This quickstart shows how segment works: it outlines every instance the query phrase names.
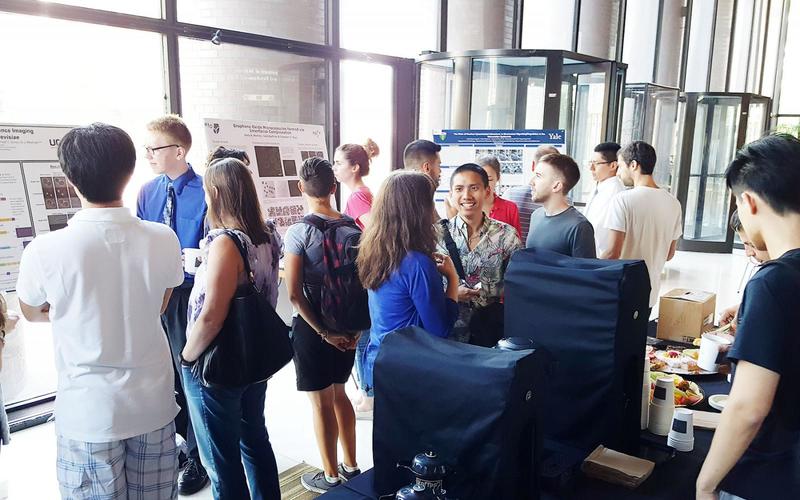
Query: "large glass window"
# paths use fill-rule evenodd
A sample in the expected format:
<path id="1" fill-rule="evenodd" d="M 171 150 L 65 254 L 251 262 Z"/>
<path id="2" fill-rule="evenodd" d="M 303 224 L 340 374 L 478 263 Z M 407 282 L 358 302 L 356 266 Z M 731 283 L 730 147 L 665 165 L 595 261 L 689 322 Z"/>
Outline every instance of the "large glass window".
<path id="1" fill-rule="evenodd" d="M 524 4 L 522 31 L 522 48 L 531 49 L 550 49 L 573 50 L 573 35 L 575 20 L 575 2 L 571 0 L 565 0 L 557 2 L 550 0 L 526 0 Z"/>
<path id="2" fill-rule="evenodd" d="M 542 127 L 543 117 L 546 58 L 539 57 L 529 58 L 494 58 L 474 59 L 473 64 L 473 81 L 470 126 L 475 129 L 522 129 L 527 128 L 538 129 Z"/>
<path id="3" fill-rule="evenodd" d="M 161 17 L 162 13 L 162 0 L 55 0 L 51 1 L 45 0 L 37 0 L 42 3 L 55 3 L 82 7 L 99 9 L 116 12 L 151 17 Z"/>
<path id="4" fill-rule="evenodd" d="M 626 77 L 626 82 L 637 83 L 653 82 L 654 70 L 656 43 L 656 36 L 658 32 L 659 0 L 640 0 L 635 2 L 627 2 L 626 6 L 623 54 L 623 60 L 628 66 Z"/>
<path id="5" fill-rule="evenodd" d="M 403 57 L 414 58 L 424 51 L 436 51 L 438 47 L 438 14 L 439 2 L 428 0 L 405 0 L 401 2 L 376 1 L 372 0 L 345 0 L 340 3 L 340 45 L 344 48 L 359 51 L 377 53 Z"/>
<path id="6" fill-rule="evenodd" d="M 375 195 L 381 184 L 392 169 L 394 156 L 393 147 L 393 92 L 394 78 L 393 69 L 389 66 L 367 62 L 344 60 L 341 64 L 341 102 L 342 114 L 340 134 L 342 143 L 364 144 L 367 138 L 374 140 L 380 148 L 380 155 L 373 159 L 369 175 L 363 180 Z M 342 205 L 350 194 L 345 185 L 341 185 Z"/>
<path id="7" fill-rule="evenodd" d="M 788 28 L 783 63 L 780 99 L 778 106 L 779 114 L 800 114 L 800 92 L 795 91 L 800 87 L 800 68 L 797 63 L 800 58 L 800 2 L 792 2 L 789 9 Z"/>
<path id="8" fill-rule="evenodd" d="M 692 5 L 692 10 L 685 84 L 685 91 L 690 92 L 703 92 L 707 90 L 708 79 L 710 68 L 715 6 L 713 2 L 699 2 Z"/>
<path id="9" fill-rule="evenodd" d="M 513 42 L 512 38 L 514 14 L 514 0 L 448 0 L 447 15 L 447 51 L 455 51 L 506 48 L 511 48 Z M 439 2 L 430 2 L 436 4 Z"/>
<path id="10" fill-rule="evenodd" d="M 281 122 L 326 125 L 327 81 L 327 65 L 324 59 L 314 58 L 250 47 L 229 44 L 213 45 L 208 41 L 183 38 L 179 40 L 182 104 L 185 118 L 193 133 L 193 146 L 188 158 L 197 166 L 202 166 L 207 152 L 202 119 L 209 118 Z"/>
<path id="11" fill-rule="evenodd" d="M 144 142 L 144 123 L 166 112 L 162 37 L 158 34 L 23 15 L 0 14 L 0 47 L 24 47 L 25 50 L 0 50 L 0 67 L 14 69 L 14 75 L 0 79 L 0 122 L 31 124 L 80 125 L 98 121 L 106 122 L 126 129 L 138 147 Z M 6 353 L 8 363 L 3 369 L 3 385 L 6 405 L 55 392 L 56 383 L 49 323 L 22 323 L 21 331 L 9 337 Z M 152 177 L 152 173 L 139 148 L 136 172 L 123 197 L 127 206 L 135 206 L 135 198 L 141 183 Z M 12 309 L 15 298 L 9 297 Z"/>
<path id="12" fill-rule="evenodd" d="M 773 97 L 775 89 L 780 40 L 782 25 L 782 17 L 784 10 L 784 2 L 774 1 L 770 3 L 770 9 L 766 34 L 766 45 L 764 67 L 761 88 L 759 93 L 769 97 Z"/>
<path id="13" fill-rule="evenodd" d="M 580 18 L 578 36 L 578 52 L 611 60 L 616 59 L 620 14 L 620 0 L 594 0 L 593 2 L 580 2 Z"/>
<path id="14" fill-rule="evenodd" d="M 759 25 L 754 25 L 756 22 L 755 0 L 738 0 L 736 6 L 736 14 L 734 18 L 735 24 L 733 45 L 729 71 L 730 71 L 729 80 L 728 91 L 733 92 L 746 92 L 748 66 L 750 51 L 751 35 L 755 27 L 756 33 Z"/>
<path id="15" fill-rule="evenodd" d="M 271 36 L 322 44 L 326 42 L 326 32 L 325 25 L 326 13 L 325 0 L 251 0 L 247 1 L 235 0 L 178 0 L 177 5 L 179 21 Z"/>
<path id="16" fill-rule="evenodd" d="M 662 2 L 658 41 L 657 46 L 657 68 L 655 82 L 662 85 L 677 87 L 679 84 L 680 70 L 683 54 L 683 44 L 686 16 L 685 0 L 675 0 L 666 2 Z"/>
<path id="17" fill-rule="evenodd" d="M 430 140 L 433 130 L 451 129 L 454 68 L 454 63 L 451 59 L 442 61 L 434 61 L 422 64 L 420 71 L 419 120 L 419 138 Z"/>
<path id="18" fill-rule="evenodd" d="M 716 19 L 714 30 L 713 51 L 711 73 L 709 91 L 726 91 L 726 85 L 730 47 L 731 30 L 733 25 L 735 0 L 717 0 Z M 693 4 L 693 9 L 697 8 L 697 4 Z"/>

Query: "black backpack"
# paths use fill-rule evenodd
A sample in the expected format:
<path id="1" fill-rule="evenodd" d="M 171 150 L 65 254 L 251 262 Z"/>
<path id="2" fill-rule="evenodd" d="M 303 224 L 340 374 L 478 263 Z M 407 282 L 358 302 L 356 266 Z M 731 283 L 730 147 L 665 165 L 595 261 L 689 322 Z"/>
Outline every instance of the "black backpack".
<path id="1" fill-rule="evenodd" d="M 358 253 L 358 246 L 362 232 L 353 219 L 346 216 L 333 220 L 327 220 L 312 214 L 304 217 L 303 221 L 319 230 L 323 235 L 323 253 L 324 273 L 320 297 L 320 303 L 316 305 L 321 315 L 321 319 L 326 328 L 337 333 L 355 333 L 368 329 L 371 325 L 368 306 L 368 295 L 360 281 L 356 266 L 356 260 Z"/>

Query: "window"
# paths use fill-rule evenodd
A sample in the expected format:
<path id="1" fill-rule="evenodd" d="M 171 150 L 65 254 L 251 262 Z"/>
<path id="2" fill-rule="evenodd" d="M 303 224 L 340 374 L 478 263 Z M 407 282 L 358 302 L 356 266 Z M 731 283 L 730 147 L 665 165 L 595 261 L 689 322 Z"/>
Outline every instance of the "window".
<path id="1" fill-rule="evenodd" d="M 488 49 L 511 48 L 513 43 L 512 37 L 514 13 L 514 2 L 510 0 L 448 0 L 447 15 L 447 51 L 458 51 Z"/>
<path id="2" fill-rule="evenodd" d="M 692 5 L 691 27 L 689 37 L 688 58 L 686 72 L 685 90 L 691 92 L 702 92 L 707 90 L 707 82 L 709 74 L 710 53 L 712 45 L 712 32 L 714 24 L 714 4 L 710 2 L 700 2 Z"/>
<path id="3" fill-rule="evenodd" d="M 158 18 L 162 16 L 162 4 L 161 0 L 56 0 L 52 1 L 42 0 L 37 0 L 43 3 L 55 3 L 82 7 L 100 9 L 115 12 Z"/>
<path id="4" fill-rule="evenodd" d="M 327 65 L 325 60 L 256 48 L 223 43 L 217 46 L 206 40 L 181 38 L 179 42 L 181 90 L 184 117 L 193 133 L 193 146 L 188 159 L 202 169 L 207 152 L 202 119 L 211 118 L 281 122 L 326 125 L 327 87 Z"/>
<path id="5" fill-rule="evenodd" d="M 14 69 L 16 77 L 0 78 L 0 122 L 69 125 L 78 125 L 101 121 L 121 127 L 129 133 L 137 146 L 143 145 L 144 126 L 146 122 L 166 112 L 162 38 L 159 34 L 36 17 L 0 13 L 0 47 L 25 47 L 25 50 L 0 50 L 0 66 Z M 50 325 L 25 323 L 26 330 L 9 338 L 7 353 L 11 360 L 3 369 L 3 385 L 7 405 L 55 392 L 56 380 Z M 127 206 L 135 206 L 135 198 L 141 183 L 151 178 L 152 174 L 143 154 L 137 150 L 139 160 L 134 176 L 123 198 Z M 10 307 L 15 308 L 15 297 L 10 297 Z"/>
<path id="6" fill-rule="evenodd" d="M 322 44 L 326 42 L 325 18 L 326 20 L 326 0 L 251 0 L 247 1 L 235 0 L 207 0 L 202 2 L 195 0 L 178 0 L 177 4 L 178 20 L 183 22 L 296 40 Z"/>
<path id="7" fill-rule="evenodd" d="M 423 51 L 436 51 L 438 47 L 438 14 L 439 2 L 431 0 L 405 0 L 401 2 L 392 2 L 368 0 L 347 0 L 340 2 L 340 44 L 342 48 L 359 51 L 377 53 L 402 57 L 415 58 Z"/>
<path id="8" fill-rule="evenodd" d="M 550 0 L 526 0 L 523 11 L 522 40 L 522 48 L 531 49 L 551 49 L 572 50 L 572 46 L 575 16 L 575 2 L 571 1 L 554 2 Z"/>
<path id="9" fill-rule="evenodd" d="M 616 59 L 618 33 L 620 17 L 620 0 L 597 0 L 590 2 L 580 2 L 580 17 L 578 37 L 578 52 L 611 60 Z"/>
<path id="10" fill-rule="evenodd" d="M 345 60 L 341 64 L 341 104 L 342 114 L 340 135 L 342 144 L 349 143 L 364 144 L 367 138 L 373 139 L 380 148 L 380 155 L 373 159 L 369 175 L 363 180 L 376 195 L 381 184 L 393 167 L 393 119 L 394 115 L 393 104 L 394 72 L 390 66 L 366 62 Z M 341 198 L 342 210 L 350 192 L 342 184 Z"/>
<path id="11" fill-rule="evenodd" d="M 780 101 L 778 107 L 779 114 L 800 114 L 800 94 L 796 91 L 800 86 L 800 70 L 796 62 L 800 57 L 800 2 L 793 2 L 789 8 L 788 21 L 788 29 L 783 64 L 783 69 L 781 86 Z"/>
<path id="12" fill-rule="evenodd" d="M 627 2 L 627 10 L 625 18 L 625 29 L 623 51 L 623 62 L 629 65 L 626 74 L 626 82 L 635 83 L 652 82 L 654 75 L 656 40 L 659 12 L 659 0 L 641 0 L 636 2 Z"/>

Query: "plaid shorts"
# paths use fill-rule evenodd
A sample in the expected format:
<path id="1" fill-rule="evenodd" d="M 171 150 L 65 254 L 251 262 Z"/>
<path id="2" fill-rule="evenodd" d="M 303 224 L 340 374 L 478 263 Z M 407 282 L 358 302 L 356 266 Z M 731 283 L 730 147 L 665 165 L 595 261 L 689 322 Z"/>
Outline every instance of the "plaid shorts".
<path id="1" fill-rule="evenodd" d="M 174 421 L 165 427 L 149 433 L 122 440 L 103 443 L 90 443 L 57 436 L 57 478 L 62 499 L 79 500 L 87 499 L 98 500 L 125 499 L 138 500 L 164 500 L 177 498 L 178 452 L 176 446 Z"/>

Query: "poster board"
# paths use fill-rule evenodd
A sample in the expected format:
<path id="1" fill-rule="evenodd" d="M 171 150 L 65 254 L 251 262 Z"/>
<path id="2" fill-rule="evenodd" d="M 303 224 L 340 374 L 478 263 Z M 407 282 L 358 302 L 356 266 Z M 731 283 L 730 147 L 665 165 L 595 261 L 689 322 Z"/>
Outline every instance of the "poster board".
<path id="1" fill-rule="evenodd" d="M 24 248 L 35 236 L 65 227 L 68 221 L 81 207 L 80 199 L 63 174 L 57 159 L 58 144 L 72 126 L 4 124 L 0 123 L 0 290 L 14 290 L 19 270 L 19 262 Z"/>
<path id="2" fill-rule="evenodd" d="M 300 124 L 234 120 L 204 119 L 204 128 L 209 152 L 220 146 L 245 150 L 251 161 L 249 168 L 253 174 L 264 217 L 274 220 L 279 232 L 283 235 L 288 227 L 302 219 L 308 208 L 298 188 L 299 170 L 303 161 L 310 157 L 318 156 L 328 160 L 323 126 Z"/>
<path id="3" fill-rule="evenodd" d="M 474 163 L 481 157 L 487 155 L 496 156 L 501 164 L 501 176 L 497 192 L 502 195 L 503 191 L 509 187 L 530 183 L 534 153 L 539 146 L 550 145 L 562 152 L 566 151 L 565 130 L 449 130 L 433 131 L 433 141 L 443 147 L 440 153 L 442 173 L 440 182 L 435 198 L 438 213 L 444 213 L 444 199 L 449 192 L 450 178 L 454 169 L 465 163 Z"/>

